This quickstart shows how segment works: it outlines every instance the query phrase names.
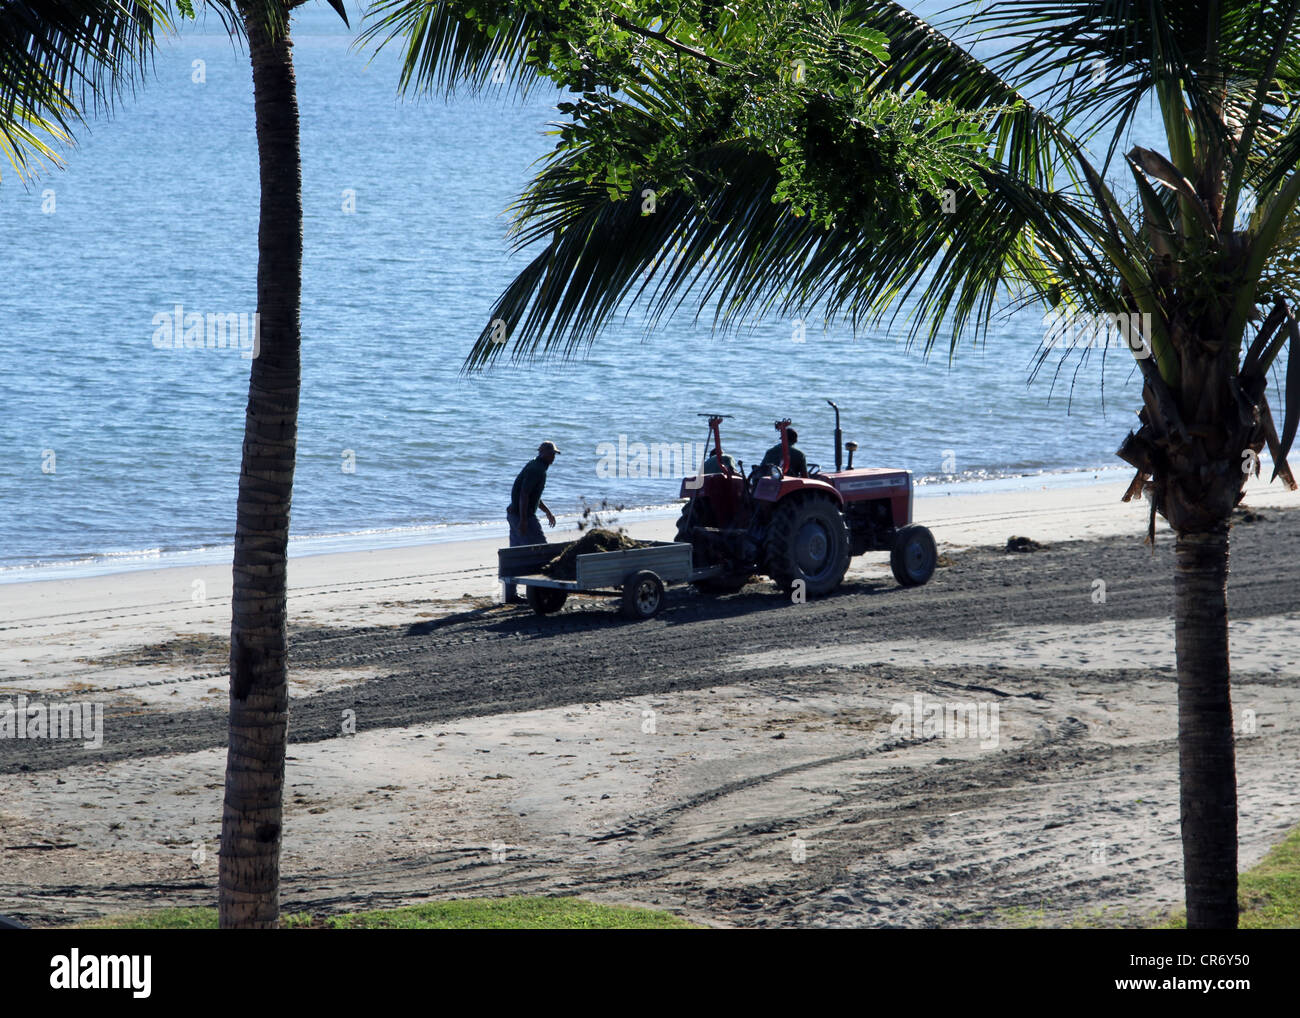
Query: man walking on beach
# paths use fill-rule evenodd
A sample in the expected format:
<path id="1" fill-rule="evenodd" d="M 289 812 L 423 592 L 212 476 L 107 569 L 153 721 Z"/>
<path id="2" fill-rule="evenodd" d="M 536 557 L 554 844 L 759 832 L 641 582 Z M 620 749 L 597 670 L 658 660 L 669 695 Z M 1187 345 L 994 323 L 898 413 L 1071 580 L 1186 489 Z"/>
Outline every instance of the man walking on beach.
<path id="1" fill-rule="evenodd" d="M 521 470 L 514 482 L 511 494 L 511 503 L 506 513 L 510 530 L 509 543 L 511 547 L 515 546 L 547 543 L 536 514 L 538 507 L 544 512 L 551 527 L 556 526 L 556 520 L 552 512 L 541 499 L 549 466 L 560 452 L 552 441 L 544 441 L 538 448 L 538 455 Z M 505 588 L 505 603 L 520 603 L 522 599 L 518 597 L 515 586 L 508 584 Z"/>

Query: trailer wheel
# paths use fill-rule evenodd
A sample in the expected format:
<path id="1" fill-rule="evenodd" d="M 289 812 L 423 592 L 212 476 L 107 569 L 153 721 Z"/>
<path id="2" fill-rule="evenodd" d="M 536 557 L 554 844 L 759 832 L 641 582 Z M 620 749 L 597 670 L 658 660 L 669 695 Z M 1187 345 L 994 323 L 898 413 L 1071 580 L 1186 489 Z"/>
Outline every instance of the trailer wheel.
<path id="1" fill-rule="evenodd" d="M 924 526 L 910 525 L 900 529 L 894 537 L 890 557 L 891 568 L 896 579 L 904 587 L 924 585 L 933 575 L 937 562 L 937 548 L 932 533 Z"/>
<path id="2" fill-rule="evenodd" d="M 547 587 L 529 586 L 526 588 L 526 598 L 529 604 L 537 614 L 542 615 L 552 614 L 559 611 L 567 600 L 567 591 L 560 589 Z"/>
<path id="3" fill-rule="evenodd" d="M 766 544 L 766 568 L 773 580 L 785 591 L 793 590 L 796 582 L 803 581 L 807 596 L 820 596 L 832 592 L 842 581 L 850 562 L 850 535 L 843 514 L 830 498 L 818 494 L 801 497 L 787 497 L 778 504 L 773 514 Z"/>
<path id="4" fill-rule="evenodd" d="M 621 612 L 625 618 L 637 620 L 650 618 L 660 610 L 664 601 L 664 586 L 659 577 L 652 571 L 642 569 L 627 579 L 623 587 Z"/>

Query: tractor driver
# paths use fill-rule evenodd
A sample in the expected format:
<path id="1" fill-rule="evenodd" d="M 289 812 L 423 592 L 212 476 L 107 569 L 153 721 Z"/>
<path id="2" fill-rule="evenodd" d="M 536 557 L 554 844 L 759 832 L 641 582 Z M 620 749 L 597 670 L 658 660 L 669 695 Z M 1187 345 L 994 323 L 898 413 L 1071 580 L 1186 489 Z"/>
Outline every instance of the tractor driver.
<path id="1" fill-rule="evenodd" d="M 798 438 L 796 431 L 792 428 L 788 428 L 786 432 L 788 437 L 790 464 L 790 468 L 786 476 L 797 477 L 807 477 L 807 461 L 804 453 L 794 446 Z M 772 465 L 781 466 L 783 459 L 782 443 L 778 442 L 766 452 L 761 463 L 762 468 Z"/>
<path id="2" fill-rule="evenodd" d="M 717 474 L 729 471 L 731 474 L 739 473 L 739 467 L 736 460 L 729 453 L 723 453 L 721 466 L 715 451 L 704 460 L 702 467 L 702 474 Z M 728 469 L 724 472 L 724 466 Z"/>

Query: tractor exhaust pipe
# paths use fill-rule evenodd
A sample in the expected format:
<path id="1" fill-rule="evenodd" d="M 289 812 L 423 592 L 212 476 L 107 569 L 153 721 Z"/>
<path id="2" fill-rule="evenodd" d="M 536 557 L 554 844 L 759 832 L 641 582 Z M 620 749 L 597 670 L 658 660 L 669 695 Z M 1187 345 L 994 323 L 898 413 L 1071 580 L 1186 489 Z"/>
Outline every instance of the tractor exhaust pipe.
<path id="1" fill-rule="evenodd" d="M 836 403 L 827 398 L 827 403 L 834 409 L 835 413 L 834 445 L 835 455 L 835 469 L 838 473 L 842 468 L 842 435 L 839 409 Z M 850 468 L 852 457 L 850 452 Z"/>

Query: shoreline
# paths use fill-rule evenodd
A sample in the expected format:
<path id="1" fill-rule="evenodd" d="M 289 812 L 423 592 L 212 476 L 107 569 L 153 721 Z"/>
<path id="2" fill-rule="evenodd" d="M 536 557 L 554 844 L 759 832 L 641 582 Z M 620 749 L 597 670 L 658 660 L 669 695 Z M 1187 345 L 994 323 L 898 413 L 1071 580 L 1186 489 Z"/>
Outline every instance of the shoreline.
<path id="1" fill-rule="evenodd" d="M 0 566 L 0 585 L 37 583 L 167 569 L 190 569 L 230 563 L 233 551 L 231 542 L 178 549 L 131 549 L 78 556 L 65 560 Z M 349 554 L 429 547 L 483 540 L 506 540 L 507 530 L 504 519 L 376 528 L 347 532 L 289 537 L 289 559 L 296 560 L 322 555 Z M 972 478 L 953 481 L 923 477 L 913 482 L 917 501 L 946 497 L 1088 486 L 1101 479 L 1132 474 L 1127 466 L 1050 471 L 1036 474 Z M 676 517 L 681 500 L 669 502 L 633 507 L 612 514 L 623 526 Z M 558 530 L 572 530 L 581 516 L 579 512 L 557 514 Z"/>
<path id="2" fill-rule="evenodd" d="M 72 661 L 154 647 L 227 639 L 230 631 L 232 575 L 229 560 L 118 571 L 86 576 L 32 579 L 22 583 L 0 583 L 0 629 L 7 637 L 0 649 L 0 686 L 69 680 L 82 669 Z M 288 572 L 288 608 L 292 626 L 310 628 L 360 627 L 411 624 L 500 603 L 502 591 L 496 575 L 496 551 L 506 544 L 504 523 L 497 532 L 472 539 L 291 557 Z M 930 526 L 942 553 L 978 547 L 1003 548 L 1010 536 L 1025 536 L 1044 544 L 1127 535 L 1139 547 L 1146 539 L 1149 511 L 1145 501 L 1120 502 L 1128 483 L 1127 470 L 1122 479 L 999 491 L 968 489 L 956 492 L 938 490 L 915 501 L 914 522 Z M 1300 507 L 1300 494 L 1263 481 L 1265 476 L 1250 481 L 1243 503 L 1255 508 Z M 635 540 L 673 540 L 676 506 L 667 512 L 619 522 Z M 887 552 L 872 552 L 852 560 L 847 578 L 891 579 Z M 545 532 L 550 543 L 578 537 L 573 520 Z M 1157 519 L 1157 543 L 1170 538 L 1168 524 Z"/>

